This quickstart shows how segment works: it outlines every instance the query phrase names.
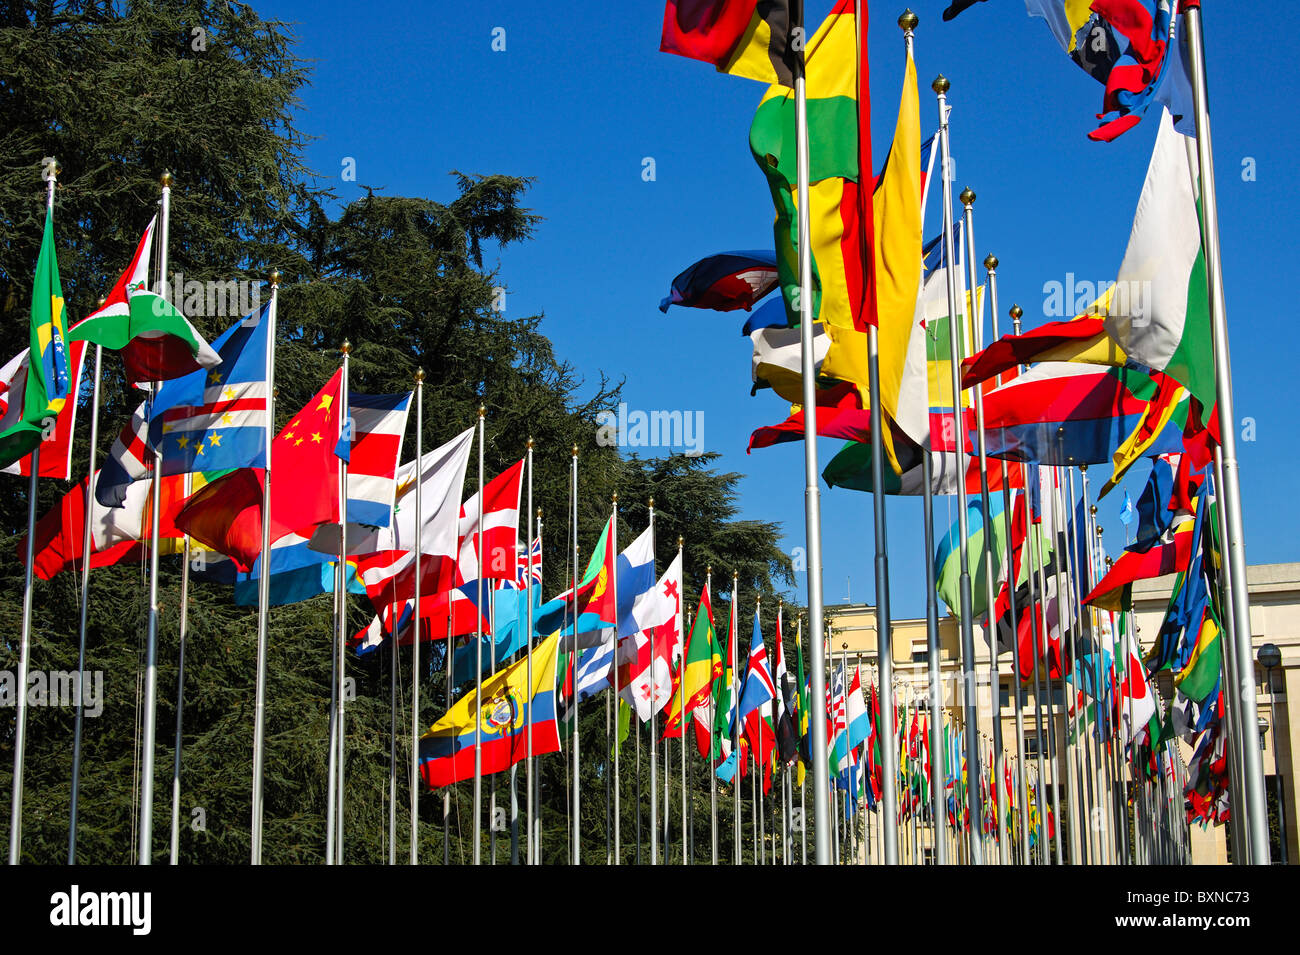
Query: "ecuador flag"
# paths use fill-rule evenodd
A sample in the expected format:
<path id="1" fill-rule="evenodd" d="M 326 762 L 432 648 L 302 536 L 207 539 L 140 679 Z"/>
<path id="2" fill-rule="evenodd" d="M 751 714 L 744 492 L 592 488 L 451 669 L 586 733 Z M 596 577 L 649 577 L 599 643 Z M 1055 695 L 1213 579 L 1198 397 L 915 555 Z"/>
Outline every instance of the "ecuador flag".
<path id="1" fill-rule="evenodd" d="M 527 686 L 527 659 L 521 659 L 483 683 L 481 688 L 482 708 L 476 709 L 474 691 L 469 693 L 455 704 L 420 740 L 421 774 L 430 787 L 441 787 L 473 776 L 476 726 L 481 726 L 482 773 L 487 774 L 503 771 L 527 757 L 528 700 L 532 699 L 533 755 L 557 752 L 559 747 L 555 699 L 556 665 L 559 634 L 555 633 L 538 645 L 533 652 L 533 686 Z"/>

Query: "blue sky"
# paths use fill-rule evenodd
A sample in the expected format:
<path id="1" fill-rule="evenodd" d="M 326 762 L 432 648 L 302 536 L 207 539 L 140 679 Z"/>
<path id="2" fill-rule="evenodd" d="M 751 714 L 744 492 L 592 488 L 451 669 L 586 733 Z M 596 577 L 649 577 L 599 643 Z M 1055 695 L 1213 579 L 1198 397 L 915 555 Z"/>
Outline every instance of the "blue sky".
<path id="1" fill-rule="evenodd" d="M 745 473 L 740 498 L 745 517 L 781 522 L 787 551 L 804 544 L 802 444 L 790 444 L 745 455 L 750 431 L 785 418 L 789 408 L 768 392 L 750 398 L 750 343 L 739 334 L 745 314 L 656 309 L 672 277 L 701 256 L 725 250 L 770 247 L 773 206 L 746 142 L 763 86 L 657 50 L 664 2 L 538 4 L 521 0 L 437 5 L 435 14 L 410 3 L 264 0 L 258 12 L 293 23 L 297 53 L 313 66 L 297 125 L 311 137 L 307 161 L 346 202 L 371 187 L 385 194 L 451 198 L 451 170 L 536 177 L 526 203 L 544 217 L 534 241 L 496 253 L 511 313 L 546 315 L 543 330 L 588 380 L 625 377 L 629 408 L 703 412 L 705 449 L 722 453 L 720 467 Z M 1103 89 L 1065 58 L 1042 21 L 1028 19 L 1020 0 L 990 0 L 946 24 L 939 19 L 947 0 L 911 0 L 921 19 L 915 46 L 925 136 L 934 129 L 937 111 L 929 83 L 940 71 L 950 78 L 956 185 L 976 190 L 976 255 L 997 254 L 1001 307 L 1021 303 L 1029 326 L 1041 322 L 1046 282 L 1113 280 L 1122 257 L 1155 132 L 1153 119 L 1108 145 L 1087 140 Z M 1253 420 L 1253 439 L 1239 442 L 1248 560 L 1255 564 L 1299 559 L 1300 510 L 1294 501 L 1296 410 L 1300 398 L 1294 304 L 1285 291 L 1298 248 L 1284 211 L 1296 208 L 1293 169 L 1300 127 L 1289 118 L 1296 83 L 1290 46 L 1298 15 L 1290 4 L 1274 4 L 1267 19 L 1238 16 L 1224 3 L 1206 5 L 1207 57 L 1237 418 Z M 822 485 L 826 601 L 873 601 L 871 497 Z M 870 5 L 873 150 L 883 158 L 893 131 L 903 67 L 900 3 Z M 924 614 L 924 575 L 919 498 L 888 499 L 892 600 L 896 617 Z M 1112 555 L 1123 545 L 1117 491 L 1098 510 Z M 956 516 L 950 499 L 936 502 L 937 537 Z M 830 0 L 808 0 L 810 31 L 831 7 Z M 937 233 L 940 203 L 932 195 L 925 234 Z M 1148 468 L 1140 464 L 1126 483 L 1135 500 Z M 357 182 L 340 181 L 345 157 L 355 159 Z M 840 443 L 822 440 L 818 453 L 823 466 Z M 646 159 L 654 160 L 654 181 L 642 178 Z"/>

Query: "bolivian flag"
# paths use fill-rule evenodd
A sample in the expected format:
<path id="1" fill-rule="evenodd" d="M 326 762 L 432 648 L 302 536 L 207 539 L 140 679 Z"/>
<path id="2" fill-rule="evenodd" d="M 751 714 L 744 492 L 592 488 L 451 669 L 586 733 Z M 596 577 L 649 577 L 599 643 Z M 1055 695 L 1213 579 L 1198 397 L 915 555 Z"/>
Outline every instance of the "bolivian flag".
<path id="1" fill-rule="evenodd" d="M 70 393 L 71 378 L 66 343 L 66 320 L 53 233 L 52 210 L 47 209 L 43 238 L 35 272 L 31 306 L 30 345 L 27 373 L 22 395 L 9 395 L 4 415 L 0 422 L 0 467 L 6 467 L 30 453 L 40 442 L 47 422 L 52 426 Z"/>
<path id="2" fill-rule="evenodd" d="M 474 776 L 476 726 L 481 728 L 482 771 L 484 775 L 502 771 L 525 759 L 528 753 L 528 702 L 532 699 L 533 755 L 557 752 L 559 748 L 555 693 L 557 651 L 560 633 L 554 633 L 533 650 L 533 681 L 530 689 L 527 678 L 527 659 L 522 659 L 493 676 L 481 685 L 481 708 L 475 706 L 475 694 L 472 690 L 435 723 L 420 740 L 421 774 L 430 787 L 441 787 Z"/>
<path id="3" fill-rule="evenodd" d="M 801 51 L 792 31 L 802 26 L 802 0 L 667 0 L 661 39 L 661 51 L 713 63 L 719 72 L 792 87 L 801 63 Z"/>

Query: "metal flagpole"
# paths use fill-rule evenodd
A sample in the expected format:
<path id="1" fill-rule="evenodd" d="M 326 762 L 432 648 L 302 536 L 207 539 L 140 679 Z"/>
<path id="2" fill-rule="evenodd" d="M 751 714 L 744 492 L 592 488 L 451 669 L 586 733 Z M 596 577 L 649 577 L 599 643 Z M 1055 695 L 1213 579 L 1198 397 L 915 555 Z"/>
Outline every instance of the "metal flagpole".
<path id="1" fill-rule="evenodd" d="M 932 754 L 942 753 L 942 716 L 944 704 L 943 678 L 941 671 L 941 650 L 938 625 L 936 573 L 933 562 L 934 548 L 933 497 L 933 467 L 930 447 L 923 448 L 922 463 L 925 586 L 926 591 L 927 671 L 929 686 L 929 705 L 931 710 L 930 743 Z M 944 791 L 940 761 L 932 756 L 930 772 L 931 797 L 935 822 L 935 861 L 937 865 L 948 865 L 947 839 L 940 838 L 939 821 L 943 813 Z"/>
<path id="2" fill-rule="evenodd" d="M 651 687 L 652 691 L 650 721 L 650 834 L 651 842 L 650 865 L 658 865 L 659 834 L 658 827 L 658 778 L 655 706 L 657 702 L 657 672 L 655 668 L 657 657 L 657 629 L 651 631 Z M 649 524 L 652 540 L 652 575 L 657 581 L 657 565 L 654 530 L 654 500 L 652 496 L 649 500 Z M 640 725 L 637 726 L 638 753 L 640 749 Z M 637 815 L 639 831 L 640 817 L 640 799 L 638 799 Z M 685 740 L 685 721 L 683 712 L 682 731 Z M 638 784 L 640 780 L 639 759 L 638 755 Z M 679 633 L 682 631 L 678 622 Z"/>
<path id="3" fill-rule="evenodd" d="M 95 351 L 89 444 L 89 454 L 83 535 L 78 651 L 78 686 L 84 684 L 88 615 L 90 556 L 92 544 L 92 522 L 90 518 L 93 509 L 98 435 L 98 424 L 102 355 L 102 347 L 96 344 Z M 80 694 L 78 706 L 74 718 L 74 737 L 70 808 L 68 865 L 75 864 L 79 794 L 79 783 L 84 713 L 84 694 Z M 101 297 L 99 307 L 103 307 L 105 300 Z"/>
<path id="4" fill-rule="evenodd" d="M 620 744 L 618 724 L 619 682 L 618 677 L 619 645 L 617 567 L 618 543 L 618 495 L 615 491 L 612 496 L 612 518 L 611 529 L 612 551 L 615 556 L 615 569 L 610 582 L 614 607 L 613 656 L 611 666 L 612 694 L 607 698 L 614 710 L 612 794 L 613 831 L 612 864 L 616 866 L 621 864 L 621 825 L 620 772 Z"/>
<path id="5" fill-rule="evenodd" d="M 1240 712 L 1231 694 L 1224 698 L 1225 708 L 1224 721 L 1228 725 L 1225 740 L 1230 805 L 1240 805 L 1244 803 L 1243 787 L 1245 774 L 1244 751 L 1240 741 L 1245 737 L 1245 728 L 1240 722 Z M 1220 587 L 1223 597 L 1223 630 L 1227 635 L 1229 646 L 1235 647 L 1238 628 L 1231 600 L 1232 568 L 1226 560 L 1221 568 Z M 1250 847 L 1243 833 L 1243 826 L 1229 825 L 1229 837 L 1232 847 L 1234 861 L 1249 862 Z M 1238 665 L 1235 653 L 1221 654 L 1221 663 L 1224 686 L 1237 686 Z M 1216 448 L 1214 452 L 1214 486 L 1216 490 L 1222 486 L 1222 449 Z M 1227 540 L 1224 507 L 1215 508 L 1218 516 L 1217 529 L 1221 540 Z"/>
<path id="6" fill-rule="evenodd" d="M 1241 726 L 1255 728 L 1258 717 L 1250 627 L 1249 601 L 1235 418 L 1219 238 L 1217 199 L 1214 171 L 1200 3 L 1184 3 L 1184 20 L 1187 28 L 1197 133 L 1196 138 L 1200 185 L 1202 241 L 1205 256 L 1214 347 L 1216 387 L 1221 440 L 1224 522 L 1227 528 L 1225 546 L 1231 579 L 1231 601 L 1238 631 L 1232 648 L 1238 668 L 1238 685 L 1228 691 L 1239 707 Z M 1245 774 L 1245 828 L 1249 838 L 1251 863 L 1265 865 L 1270 863 L 1268 818 L 1260 744 L 1254 733 L 1246 733 L 1241 741 Z"/>
<path id="7" fill-rule="evenodd" d="M 478 574 L 476 610 L 477 623 L 476 630 L 475 709 L 474 773 L 473 780 L 473 841 L 472 858 L 474 866 L 481 865 L 482 763 L 482 679 L 482 644 L 483 640 L 482 613 L 483 600 L 482 567 Z M 481 403 L 478 409 L 478 491 L 479 511 L 476 540 L 480 549 L 483 538 L 483 514 L 485 408 Z M 449 643 L 448 664 L 450 669 L 451 648 Z"/>
<path id="8" fill-rule="evenodd" d="M 420 649 L 422 630 L 420 613 L 423 516 L 422 510 L 423 452 L 423 392 L 425 373 L 421 367 L 416 371 L 414 394 L 416 413 L 415 440 L 415 508 L 414 565 L 416 569 L 414 584 L 412 626 L 412 696 L 410 810 L 410 834 L 409 863 L 417 866 L 419 859 L 419 820 L 418 801 L 421 776 L 419 742 L 421 734 L 420 701 L 421 658 Z M 391 638 L 396 643 L 399 638 L 398 617 L 391 621 Z M 451 646 L 448 640 L 447 671 L 451 673 Z"/>
<path id="9" fill-rule="evenodd" d="M 712 679 L 711 677 L 708 709 L 709 715 L 709 756 L 706 760 L 706 767 L 710 781 L 710 799 L 711 865 L 717 866 L 719 853 L 717 779 L 712 757 L 715 748 L 713 736 L 717 729 L 716 722 L 716 698 L 712 688 Z M 710 597 L 710 607 L 713 599 L 712 582 L 712 565 L 706 565 L 706 588 Z M 685 761 L 685 752 L 683 748 L 683 764 Z"/>
<path id="10" fill-rule="evenodd" d="M 801 369 L 804 408 L 816 408 L 813 344 L 811 231 L 809 213 L 810 169 L 807 118 L 806 84 L 801 58 L 795 80 L 798 198 L 798 240 L 800 287 Z M 823 638 L 823 596 L 819 473 L 816 439 L 816 414 L 805 416 L 804 446 L 808 608 L 812 646 L 820 646 Z M 810 725 L 814 784 L 815 851 L 817 864 L 824 865 L 831 863 L 828 833 L 831 818 L 825 721 L 812 720 Z M 810 664 L 810 689 L 814 699 L 825 699 L 825 663 L 823 657 L 814 654 Z"/>
<path id="11" fill-rule="evenodd" d="M 534 686 L 533 667 L 534 618 L 532 556 L 533 533 L 525 533 L 525 546 L 526 606 L 524 638 L 526 642 L 526 673 L 529 692 L 526 704 L 526 779 L 525 812 L 527 841 L 526 862 L 529 866 L 537 864 L 533 835 L 535 806 L 534 795 L 533 690 Z M 527 441 L 527 467 L 528 471 L 526 526 L 530 522 L 533 511 L 534 441 L 530 436 Z M 517 620 L 515 625 L 519 626 L 522 622 Z"/>
<path id="12" fill-rule="evenodd" d="M 18 865 L 21 845 L 23 786 L 26 738 L 27 692 L 33 598 L 33 571 L 40 456 L 39 441 L 30 455 L 30 473 L 28 485 L 28 518 L 24 588 L 18 672 L 16 682 L 16 721 L 14 737 L 14 766 L 12 779 L 10 839 L 8 864 Z M 57 163 L 51 162 L 46 167 L 45 178 L 47 190 L 47 214 L 52 215 L 58 167 Z M 170 174 L 164 172 L 163 199 L 165 209 L 169 192 Z M 155 632 L 154 608 L 157 599 L 151 599 L 150 634 Z M 83 567 L 88 567 L 90 554 L 83 551 Z M 164 217 L 163 246 L 165 256 L 166 219 Z M 142 846 L 141 855 L 148 857 L 147 843 Z M 89 507 L 85 516 L 86 526 L 90 526 Z M 148 769 L 152 770 L 152 749 L 150 749 Z M 34 362 L 37 356 L 32 355 L 29 359 Z"/>
<path id="13" fill-rule="evenodd" d="M 336 671 L 337 681 L 335 730 L 337 735 L 337 755 L 336 770 L 338 778 L 336 789 L 338 805 L 335 818 L 337 829 L 335 842 L 336 864 L 344 864 L 345 753 L 346 641 L 346 608 L 347 604 L 346 577 L 347 546 L 346 533 L 348 460 L 340 460 L 338 489 L 338 505 L 340 525 L 339 558 L 335 576 L 337 616 L 336 621 Z M 350 419 L 349 371 L 351 343 L 345 339 L 341 347 L 342 358 L 340 430 Z"/>
<path id="14" fill-rule="evenodd" d="M 453 699 L 453 688 L 452 684 L 454 656 L 452 628 L 453 630 L 453 620 L 449 605 L 447 619 L 446 647 L 444 658 L 445 688 L 445 708 L 450 711 Z M 450 865 L 450 823 L 452 786 L 444 787 L 443 803 L 444 865 Z M 418 627 L 418 608 L 417 617 L 411 622 Z M 418 628 L 415 632 L 418 638 Z M 458 845 L 460 837 L 458 832 Z"/>
<path id="15" fill-rule="evenodd" d="M 579 739 L 580 711 L 577 681 L 577 666 L 578 654 L 576 644 L 578 608 L 579 558 L 578 533 L 578 448 L 575 443 L 572 448 L 571 481 L 572 585 L 573 613 L 572 617 L 573 637 L 571 666 L 574 674 L 572 708 L 573 729 L 572 738 L 573 768 L 572 788 L 573 792 L 572 865 L 581 865 L 580 784 Z"/>
<path id="16" fill-rule="evenodd" d="M 185 653 L 188 624 L 188 604 L 191 546 L 189 534 L 184 537 L 179 619 L 179 644 L 177 677 L 176 726 L 173 759 L 171 829 L 169 865 L 177 865 L 179 852 L 180 780 L 182 759 Z M 187 472 L 184 477 L 184 491 L 187 498 L 192 491 L 192 475 Z M 84 567 L 89 568 L 89 546 L 83 552 L 86 556 Z M 90 510 L 89 506 L 86 512 L 88 530 Z M 94 453 L 92 444 L 92 460 Z"/>
<path id="17" fill-rule="evenodd" d="M 397 814 L 396 809 L 397 787 L 397 694 L 398 639 L 391 639 L 390 644 L 390 717 L 389 775 L 388 800 L 388 865 L 396 865 Z M 390 614 L 396 616 L 394 603 L 390 601 Z M 340 525 L 342 530 L 346 525 L 345 521 Z"/>
<path id="18" fill-rule="evenodd" d="M 687 728 L 685 706 L 684 683 L 686 664 L 686 635 L 693 626 L 693 614 L 684 630 L 682 624 L 682 616 L 685 609 L 685 578 L 683 573 L 682 586 L 682 594 L 680 599 L 677 625 L 682 637 L 682 652 L 679 664 L 679 698 L 678 702 L 680 718 L 681 734 L 680 738 L 682 795 L 681 805 L 682 821 L 682 846 L 683 866 L 688 863 L 687 828 L 688 796 L 686 779 L 687 771 L 687 745 L 686 736 Z M 667 766 L 668 744 L 666 740 L 665 787 L 664 815 L 665 819 L 665 856 L 668 848 L 667 836 L 668 814 Z M 678 536 L 678 555 L 682 556 L 684 545 L 684 537 Z M 716 864 L 716 826 L 715 828 L 713 864 Z"/>
<path id="19" fill-rule="evenodd" d="M 149 606 L 146 642 L 141 781 L 141 812 L 139 822 L 138 863 L 145 866 L 152 863 L 152 824 L 156 722 L 157 643 L 159 621 L 158 584 L 159 558 L 159 530 L 161 507 L 161 456 L 156 449 L 153 453 L 153 481 L 151 491 Z M 171 188 L 173 180 L 170 171 L 161 175 L 161 206 L 159 283 L 165 297 L 166 290 Z M 149 394 L 149 416 L 151 420 L 159 384 L 152 382 Z M 33 475 L 38 471 L 37 459 L 33 456 Z M 32 484 L 34 495 L 35 481 L 33 476 Z"/>
<path id="20" fill-rule="evenodd" d="M 1038 567 L 1040 590 L 1042 597 L 1041 629 L 1044 642 L 1044 654 L 1049 656 L 1044 671 L 1048 713 L 1048 735 L 1049 747 L 1052 755 L 1051 806 L 1056 822 L 1056 835 L 1054 847 L 1056 865 L 1063 865 L 1063 855 L 1060 798 L 1061 755 L 1057 742 L 1057 727 L 1056 705 L 1051 671 L 1050 652 L 1051 645 L 1050 628 L 1046 618 L 1047 603 L 1046 570 L 1041 561 Z M 1053 535 L 1052 545 L 1054 566 L 1059 566 L 1055 486 L 1055 481 L 1053 476 L 1053 492 L 1044 505 L 1049 511 Z M 1060 626 L 1060 591 L 1058 582 L 1058 630 Z"/>
<path id="21" fill-rule="evenodd" d="M 742 864 L 741 851 L 742 826 L 740 789 L 742 764 L 740 747 L 739 688 L 737 684 L 739 615 L 738 610 L 738 571 L 733 571 L 733 586 L 729 640 L 732 675 L 731 701 L 735 718 L 732 728 L 732 752 L 736 755 L 737 763 L 732 785 L 733 793 L 733 817 L 734 829 L 733 848 L 734 864 L 738 866 Z"/>
<path id="22" fill-rule="evenodd" d="M 541 778 L 536 778 L 533 792 L 530 796 L 530 807 L 529 811 L 531 844 L 533 853 L 531 864 L 538 865 L 542 864 L 541 837 L 542 827 L 541 812 L 537 805 L 541 792 Z M 538 549 L 537 564 L 537 586 L 541 587 L 542 575 L 542 533 L 543 529 L 542 508 L 537 506 L 536 515 L 535 537 Z M 536 622 L 532 603 L 530 599 L 528 636 L 531 642 L 535 636 Z M 529 576 L 532 580 L 532 559 L 530 550 L 529 563 Z M 530 483 L 532 474 L 532 466 L 530 462 Z M 530 484 L 530 501 L 531 499 L 531 482 Z"/>
<path id="23" fill-rule="evenodd" d="M 978 765 L 977 733 L 978 721 L 973 631 L 971 585 L 968 548 L 968 522 L 965 478 L 967 465 L 962 432 L 964 423 L 961 411 L 960 364 L 963 351 L 957 323 L 966 315 L 965 302 L 958 311 L 952 207 L 952 181 L 949 136 L 947 93 L 951 83 L 941 75 L 931 83 L 938 100 L 944 207 L 944 238 L 949 319 L 951 379 L 956 456 L 956 478 L 958 498 L 960 623 L 964 717 L 966 722 L 966 754 L 968 764 L 973 768 Z M 967 786 L 968 806 L 972 822 L 969 835 L 971 864 L 983 864 L 977 821 L 981 818 L 978 786 Z M 969 294 L 975 298 L 976 290 L 972 287 Z"/>

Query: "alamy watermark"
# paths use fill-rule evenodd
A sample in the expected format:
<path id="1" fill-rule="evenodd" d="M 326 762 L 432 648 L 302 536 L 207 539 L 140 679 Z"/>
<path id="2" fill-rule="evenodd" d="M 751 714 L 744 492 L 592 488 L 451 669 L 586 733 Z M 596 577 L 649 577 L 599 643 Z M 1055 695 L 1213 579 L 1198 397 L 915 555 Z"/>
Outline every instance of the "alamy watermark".
<path id="1" fill-rule="evenodd" d="M 1151 283 L 1145 280 L 1131 280 L 1122 282 L 1081 280 L 1072 272 L 1066 272 L 1065 283 L 1053 280 L 1044 283 L 1042 290 L 1044 297 L 1043 316 L 1051 318 L 1068 318 L 1085 314 L 1095 314 L 1129 319 L 1133 327 L 1143 327 L 1150 322 L 1153 295 Z M 1109 294 L 1109 304 L 1102 301 Z"/>
<path id="2" fill-rule="evenodd" d="M 85 717 L 98 718 L 103 713 L 103 671 L 70 671 L 54 670 L 48 671 L 34 670 L 27 674 L 27 684 L 24 696 L 28 706 L 83 707 Z M 10 707 L 18 705 L 18 680 L 14 671 L 4 670 L 0 672 L 0 706 Z"/>
<path id="3" fill-rule="evenodd" d="M 226 280 L 185 280 L 183 272 L 177 271 L 171 283 L 156 283 L 154 291 L 160 294 L 188 317 L 244 317 L 261 306 L 263 280 L 232 279 Z"/>
<path id="4" fill-rule="evenodd" d="M 616 411 L 601 411 L 596 414 L 597 445 L 642 448 L 682 448 L 687 456 L 698 456 L 704 452 L 704 411 L 674 410 L 629 410 L 627 403 L 620 403 Z"/>

